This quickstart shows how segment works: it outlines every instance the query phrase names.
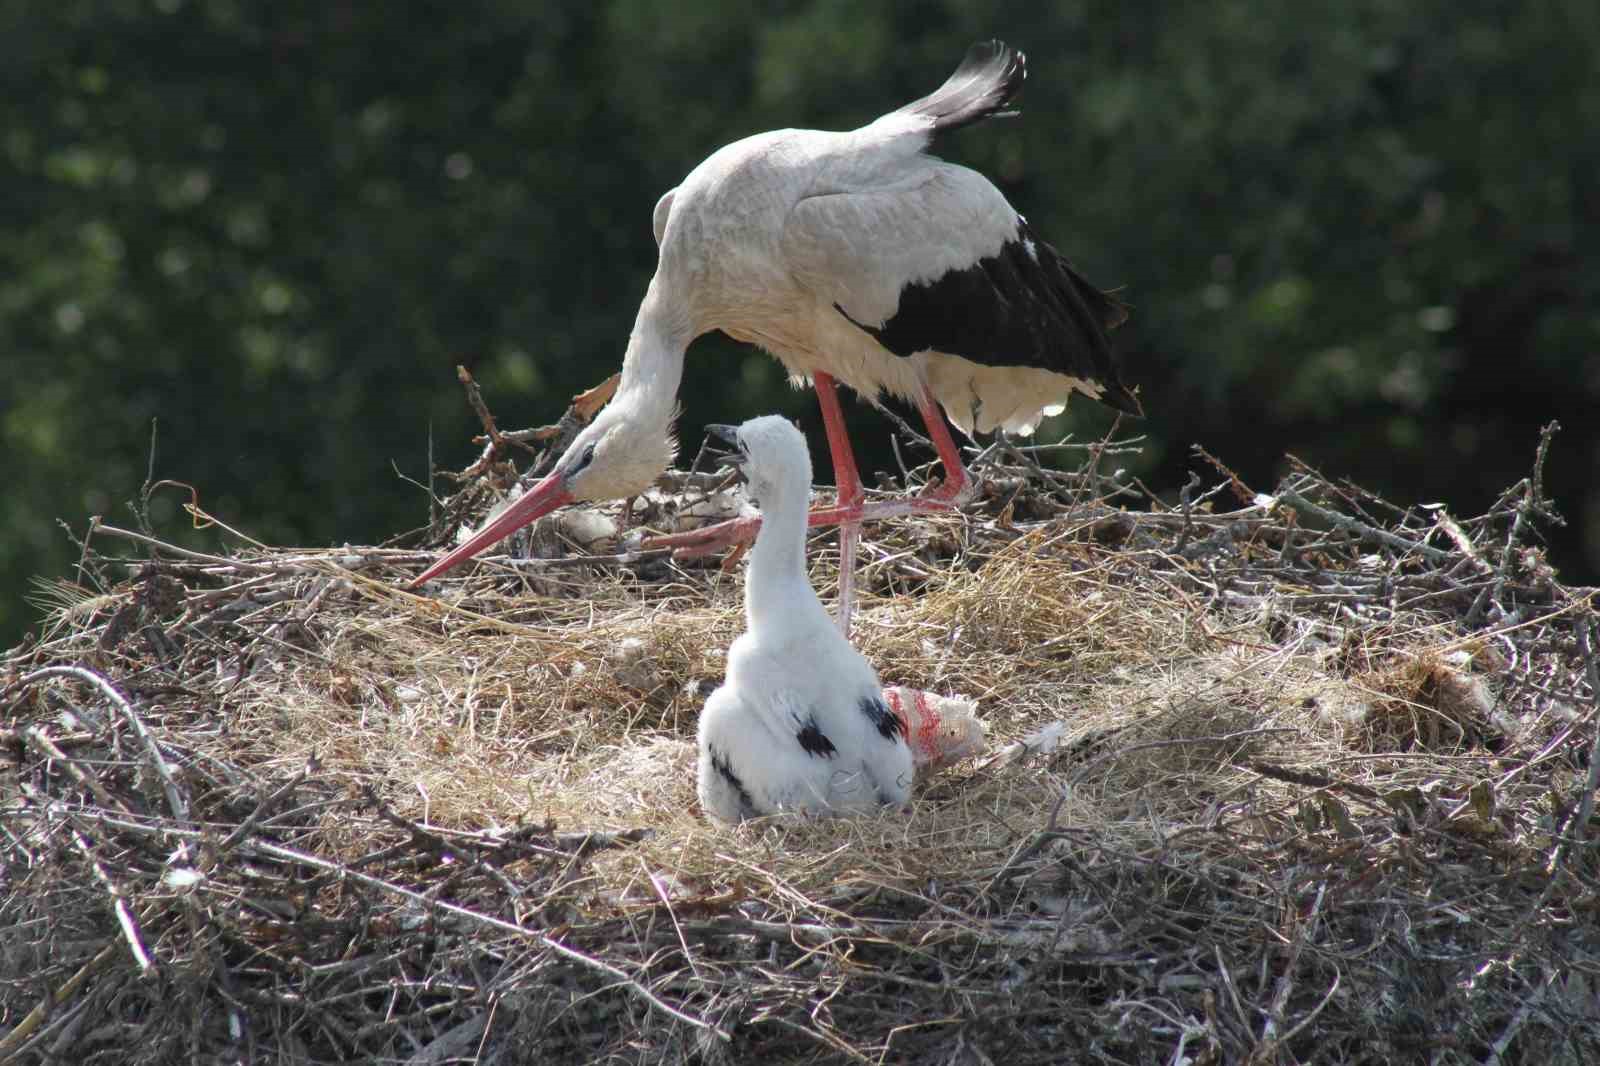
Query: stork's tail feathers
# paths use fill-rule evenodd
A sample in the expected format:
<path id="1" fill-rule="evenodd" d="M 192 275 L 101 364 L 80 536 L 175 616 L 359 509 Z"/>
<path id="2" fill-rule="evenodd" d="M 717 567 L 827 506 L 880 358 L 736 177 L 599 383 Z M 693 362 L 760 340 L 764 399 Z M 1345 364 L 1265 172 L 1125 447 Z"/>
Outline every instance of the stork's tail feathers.
<path id="1" fill-rule="evenodd" d="M 934 92 L 899 109 L 898 114 L 923 116 L 932 120 L 934 133 L 960 128 L 997 115 L 1010 115 L 1018 112 L 1004 110 L 1021 89 L 1026 75 L 1025 54 L 997 40 L 976 43 L 970 48 L 957 70 Z"/>

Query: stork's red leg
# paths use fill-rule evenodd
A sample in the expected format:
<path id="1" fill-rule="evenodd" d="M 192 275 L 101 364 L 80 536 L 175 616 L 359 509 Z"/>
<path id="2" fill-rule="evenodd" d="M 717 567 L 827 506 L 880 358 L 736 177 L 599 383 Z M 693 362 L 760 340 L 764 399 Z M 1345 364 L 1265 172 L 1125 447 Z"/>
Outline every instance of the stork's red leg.
<path id="1" fill-rule="evenodd" d="M 833 376 L 817 371 L 813 377 L 815 390 L 818 397 L 834 468 L 839 508 L 849 508 L 858 505 L 865 495 L 850 441 L 846 430 Z"/>
<path id="2" fill-rule="evenodd" d="M 840 558 L 839 562 L 840 584 L 835 620 L 848 639 L 853 611 L 853 580 L 864 493 L 851 443 L 846 430 L 834 380 L 831 375 L 817 371 L 813 376 L 834 466 L 837 501 L 834 509 L 839 515 Z"/>
<path id="3" fill-rule="evenodd" d="M 929 389 L 924 387 L 918 406 L 945 471 L 945 479 L 939 487 L 923 494 L 921 498 L 954 504 L 964 501 L 971 491 L 971 484 L 958 448 L 950 433 L 942 411 Z"/>

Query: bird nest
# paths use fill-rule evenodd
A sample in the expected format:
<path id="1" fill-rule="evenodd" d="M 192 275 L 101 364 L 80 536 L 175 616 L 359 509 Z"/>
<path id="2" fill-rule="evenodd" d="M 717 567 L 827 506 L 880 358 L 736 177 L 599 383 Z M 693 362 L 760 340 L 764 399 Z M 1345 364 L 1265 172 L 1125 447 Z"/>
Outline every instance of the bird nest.
<path id="1" fill-rule="evenodd" d="M 533 558 L 491 558 L 416 595 L 401 588 L 434 553 L 401 548 L 184 550 L 146 532 L 92 525 L 76 582 L 55 584 L 45 633 L 1 659 L 0 1061 L 801 1062 L 1588 1062 L 1600 1057 L 1600 855 L 1593 841 L 1597 684 L 1595 590 L 1562 585 L 1533 543 L 1549 513 L 1536 470 L 1481 517 L 1458 521 L 1440 506 L 1399 508 L 1296 463 L 1275 493 L 1260 496 L 1212 461 L 1221 479 L 1163 506 L 1110 466 L 1125 443 L 1026 449 L 1001 441 L 973 463 L 984 492 L 964 513 L 869 525 L 862 545 L 856 639 L 886 681 L 976 699 L 991 743 L 986 754 L 918 783 L 909 810 L 847 819 L 763 818 L 729 830 L 700 817 L 693 788 L 695 718 L 742 623 L 740 569 L 614 547 L 621 510 L 535 532 Z M 714 477 L 677 473 L 627 513 L 660 528 L 717 497 Z M 432 535 L 479 511 L 502 459 L 493 440 Z M 814 538 L 813 579 L 825 591 L 837 580 L 832 535 Z"/>

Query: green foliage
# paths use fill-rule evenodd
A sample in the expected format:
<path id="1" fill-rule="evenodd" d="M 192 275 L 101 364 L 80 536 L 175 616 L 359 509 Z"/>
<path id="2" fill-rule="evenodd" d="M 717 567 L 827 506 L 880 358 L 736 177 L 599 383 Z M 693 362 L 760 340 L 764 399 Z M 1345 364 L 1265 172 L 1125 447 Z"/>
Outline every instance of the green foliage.
<path id="1" fill-rule="evenodd" d="M 1556 548 L 1569 574 L 1600 569 L 1597 266 L 1582 240 L 1599 230 L 1600 6 L 1578 0 L 1459 4 L 1363 0 L 1282 8 L 1239 0 L 1192 6 L 1144 2 L 816 4 L 419 4 L 401 16 L 380 4 L 65 1 L 0 8 L 0 439 L 10 483 L 0 502 L 0 646 L 30 621 L 19 593 L 28 574 L 65 575 L 76 553 L 55 519 L 83 528 L 89 513 L 120 523 L 145 476 L 151 419 L 161 423 L 155 474 L 194 483 L 204 508 L 268 541 L 374 541 L 421 523 L 427 501 L 394 472 L 423 478 L 431 433 L 442 465 L 466 461 L 474 428 L 453 379 L 454 364 L 472 366 L 507 424 L 543 423 L 615 366 L 654 260 L 649 221 L 654 199 L 717 145 L 786 124 L 845 129 L 932 88 L 974 38 L 1003 35 L 1031 56 L 1025 118 L 965 133 L 950 153 L 992 175 L 1036 225 L 1102 284 L 1123 286 L 1135 316 L 1118 338 L 1156 438 L 1142 472 L 1160 485 L 1184 481 L 1187 443 L 1198 439 L 1267 487 L 1283 449 L 1406 498 L 1444 499 L 1469 512 L 1526 471 L 1538 424 L 1557 416 L 1568 426 L 1551 460 L 1551 487 L 1576 527 Z M 775 362 L 709 337 L 691 355 L 682 432 L 692 443 L 702 423 L 776 408 L 816 423 L 810 399 L 787 391 Z M 1095 433 L 1108 419 L 1087 405 L 1055 427 Z M 851 412 L 864 443 L 884 438 L 882 421 L 860 404 Z M 175 537 L 182 518 L 170 499 L 153 516 Z"/>

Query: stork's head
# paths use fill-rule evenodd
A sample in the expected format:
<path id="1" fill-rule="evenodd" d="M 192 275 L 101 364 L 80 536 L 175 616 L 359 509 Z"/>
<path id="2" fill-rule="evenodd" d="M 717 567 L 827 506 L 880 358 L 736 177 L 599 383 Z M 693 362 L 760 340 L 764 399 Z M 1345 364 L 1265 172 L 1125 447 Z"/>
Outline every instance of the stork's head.
<path id="1" fill-rule="evenodd" d="M 734 446 L 736 450 L 729 460 L 740 469 L 748 485 L 749 494 L 765 509 L 798 498 L 802 508 L 809 496 L 812 474 L 809 450 L 804 436 L 794 424 L 782 416 L 770 415 L 752 419 L 738 426 L 708 425 L 707 431 Z"/>
<path id="2" fill-rule="evenodd" d="M 561 477 L 568 500 L 595 501 L 630 498 L 645 491 L 668 467 L 676 454 L 676 442 L 671 429 L 671 413 L 663 420 L 659 413 L 632 402 L 631 396 L 618 396 L 576 437 L 549 477 Z"/>
<path id="3" fill-rule="evenodd" d="M 539 518 L 571 502 L 626 498 L 644 492 L 671 463 L 676 447 L 671 428 L 671 412 L 633 402 L 634 397 L 619 395 L 576 438 L 549 474 L 469 539 L 446 555 L 411 583 L 413 588 L 449 570 Z"/>

